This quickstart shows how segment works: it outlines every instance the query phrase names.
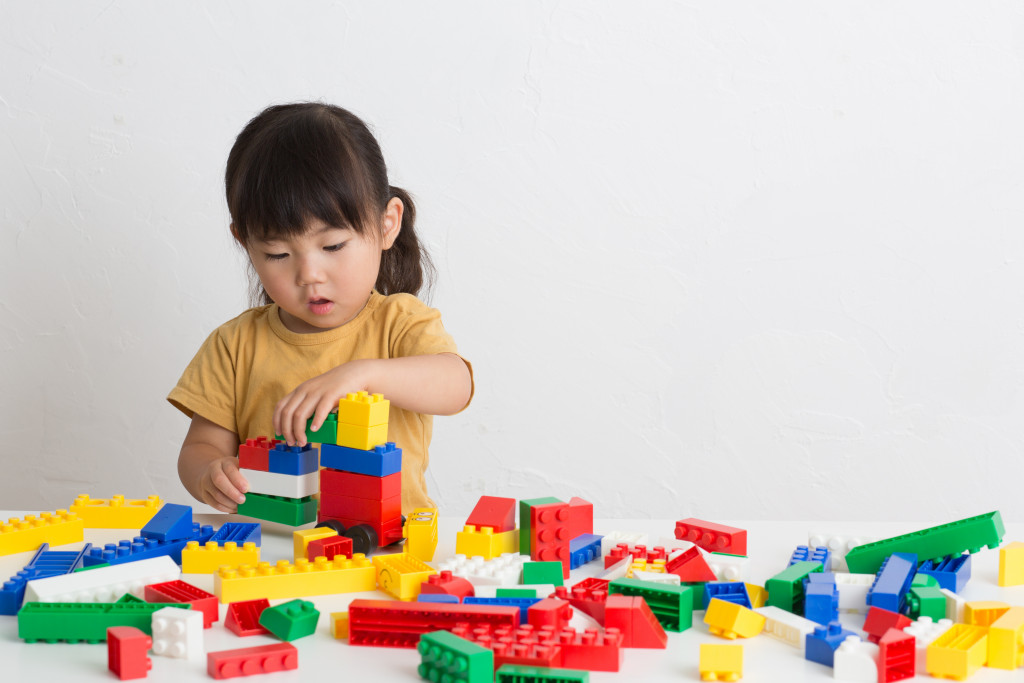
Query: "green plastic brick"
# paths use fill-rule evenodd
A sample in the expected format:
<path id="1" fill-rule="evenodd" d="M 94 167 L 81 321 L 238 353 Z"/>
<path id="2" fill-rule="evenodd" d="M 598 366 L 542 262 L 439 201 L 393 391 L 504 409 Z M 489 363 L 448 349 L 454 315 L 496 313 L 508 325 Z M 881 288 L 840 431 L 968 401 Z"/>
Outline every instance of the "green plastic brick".
<path id="1" fill-rule="evenodd" d="M 96 569 L 110 566 L 110 564 L 106 562 L 95 564 L 93 565 L 79 567 L 71 571 L 74 573 Z"/>
<path id="2" fill-rule="evenodd" d="M 925 587 L 924 586 L 939 587 L 939 581 L 933 576 L 928 574 L 916 573 L 912 580 L 912 586 L 915 587 Z"/>
<path id="3" fill-rule="evenodd" d="M 314 634 L 320 614 L 312 602 L 295 599 L 274 607 L 265 608 L 260 615 L 259 624 L 283 641 L 291 641 Z"/>
<path id="4" fill-rule="evenodd" d="M 986 547 L 994 549 L 1000 544 L 1005 533 L 1005 528 L 999 512 L 995 511 L 915 532 L 854 547 L 845 556 L 850 573 L 876 573 L 885 559 L 896 552 L 917 554 L 919 563 L 931 559 L 937 562 L 948 556 L 959 556 L 965 551 L 975 553 Z"/>
<path id="5" fill-rule="evenodd" d="M 530 588 L 506 588 L 498 587 L 495 592 L 496 597 L 510 597 L 514 598 L 518 597 L 533 598 L 538 597 L 536 589 Z M 561 570 L 558 575 L 561 579 Z"/>
<path id="6" fill-rule="evenodd" d="M 704 588 L 706 582 L 682 582 L 680 585 L 691 588 L 692 604 L 693 602 L 692 609 L 694 612 L 704 610 L 703 597 Z"/>
<path id="7" fill-rule="evenodd" d="M 946 597 L 937 586 L 912 586 L 907 597 L 907 605 L 910 618 L 915 620 L 923 616 L 931 617 L 936 622 L 946 617 Z"/>
<path id="8" fill-rule="evenodd" d="M 525 499 L 519 501 L 519 521 L 520 527 L 519 542 L 519 554 L 530 555 L 530 508 L 536 505 L 559 503 L 564 502 L 554 497 L 541 497 L 543 498 Z"/>
<path id="9" fill-rule="evenodd" d="M 238 506 L 238 514 L 254 518 L 293 526 L 297 526 L 316 521 L 317 511 L 317 500 L 311 496 L 299 499 L 288 498 L 255 493 L 247 493 L 245 502 Z"/>
<path id="10" fill-rule="evenodd" d="M 188 604 L 146 603 L 139 604 L 125 603 L 51 603 L 27 602 L 18 613 L 18 636 L 29 643 L 40 642 L 54 643 L 59 641 L 96 643 L 105 641 L 107 628 L 118 626 L 130 626 L 135 627 L 151 635 L 152 613 L 169 606 L 185 609 L 192 607 Z"/>
<path id="11" fill-rule="evenodd" d="M 589 671 L 554 668 L 541 668 L 508 664 L 504 664 L 495 672 L 494 683 L 589 683 Z"/>
<path id="12" fill-rule="evenodd" d="M 765 587 L 768 593 L 767 605 L 778 607 L 792 613 L 803 616 L 804 610 L 804 592 L 803 583 L 809 574 L 823 571 L 823 566 L 821 562 L 811 561 L 804 561 L 795 563 L 767 581 Z"/>
<path id="13" fill-rule="evenodd" d="M 146 601 L 130 593 L 126 593 L 116 601 L 116 604 L 145 604 Z"/>
<path id="14" fill-rule="evenodd" d="M 424 679 L 440 683 L 491 683 L 494 673 L 494 663 L 492 651 L 446 631 L 435 631 L 421 635 L 417 648 L 421 656 L 421 663 L 418 668 L 419 675 Z"/>
<path id="15" fill-rule="evenodd" d="M 692 626 L 693 600 L 693 589 L 688 586 L 676 586 L 626 578 L 611 581 L 608 588 L 609 594 L 618 594 L 643 597 L 653 613 L 664 629 L 675 632 L 685 631 Z"/>
<path id="16" fill-rule="evenodd" d="M 560 586 L 564 585 L 563 573 L 563 565 L 561 561 L 539 561 L 537 562 L 527 562 L 523 564 L 522 577 L 522 583 L 527 584 L 552 584 L 556 586 Z"/>

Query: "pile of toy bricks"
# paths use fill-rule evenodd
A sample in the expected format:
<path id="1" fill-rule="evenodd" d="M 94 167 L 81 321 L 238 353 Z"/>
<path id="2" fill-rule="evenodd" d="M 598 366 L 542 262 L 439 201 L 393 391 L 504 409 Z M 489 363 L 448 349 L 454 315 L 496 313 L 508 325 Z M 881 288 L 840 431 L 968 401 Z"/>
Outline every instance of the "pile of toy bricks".
<path id="1" fill-rule="evenodd" d="M 249 440 L 239 446 L 239 466 L 250 487 L 244 503 L 238 505 L 238 513 L 251 517 L 296 526 L 316 521 L 316 500 L 314 496 L 317 492 L 318 450 L 308 443 L 304 446 L 288 446 L 284 443 L 266 436 Z"/>

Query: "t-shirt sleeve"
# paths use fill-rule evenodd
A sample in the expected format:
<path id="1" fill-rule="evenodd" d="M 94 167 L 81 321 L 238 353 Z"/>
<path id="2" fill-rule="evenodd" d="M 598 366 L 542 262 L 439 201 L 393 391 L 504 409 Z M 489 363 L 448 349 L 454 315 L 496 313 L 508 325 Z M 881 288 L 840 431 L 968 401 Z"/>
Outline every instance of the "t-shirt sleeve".
<path id="1" fill-rule="evenodd" d="M 168 401 L 191 419 L 196 413 L 222 427 L 236 433 L 238 432 L 235 414 L 235 361 L 225 337 L 218 328 L 209 336 L 186 368 L 177 384 L 167 397 Z"/>

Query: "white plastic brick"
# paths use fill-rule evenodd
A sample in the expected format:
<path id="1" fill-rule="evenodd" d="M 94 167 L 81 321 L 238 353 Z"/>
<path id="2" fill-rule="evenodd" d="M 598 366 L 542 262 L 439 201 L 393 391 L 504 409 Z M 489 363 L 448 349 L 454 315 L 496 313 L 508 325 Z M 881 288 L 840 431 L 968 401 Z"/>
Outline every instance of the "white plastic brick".
<path id="1" fill-rule="evenodd" d="M 292 475 L 246 469 L 242 469 L 241 472 L 249 482 L 249 492 L 291 498 L 302 498 L 317 493 L 319 489 L 319 472 L 313 472 L 302 475 Z"/>
<path id="2" fill-rule="evenodd" d="M 167 607 L 154 612 L 152 616 L 152 649 L 155 655 L 177 658 L 192 658 L 203 655 L 203 638 L 204 616 L 201 611 L 184 610 L 172 607 Z"/>
<path id="3" fill-rule="evenodd" d="M 633 570 L 633 579 L 641 580 L 653 583 L 680 586 L 681 582 L 679 575 L 670 573 L 654 572 L 638 570 Z"/>
<path id="4" fill-rule="evenodd" d="M 747 577 L 749 565 L 749 559 L 745 557 L 733 556 L 715 553 L 711 553 L 704 556 L 710 569 L 716 576 L 719 581 L 731 582 L 744 581 Z"/>
<path id="5" fill-rule="evenodd" d="M 833 571 L 845 571 L 847 567 L 845 557 L 848 551 L 854 547 L 879 540 L 877 537 L 852 534 L 839 534 L 813 531 L 809 533 L 808 542 L 808 547 L 827 547 L 831 552 L 831 563 Z"/>
<path id="6" fill-rule="evenodd" d="M 926 670 L 926 655 L 927 647 L 937 638 L 954 625 L 950 619 L 942 619 L 935 623 L 930 617 L 923 616 L 916 620 L 910 625 L 904 628 L 904 632 L 915 637 L 916 663 L 916 671 L 923 674 Z"/>
<path id="7" fill-rule="evenodd" d="M 753 610 L 766 618 L 764 633 L 794 646 L 804 653 L 807 634 L 812 633 L 818 624 L 801 616 L 793 614 L 775 606 L 766 606 Z"/>
<path id="8" fill-rule="evenodd" d="M 946 618 L 951 620 L 955 623 L 963 623 L 964 619 L 964 614 L 966 601 L 955 593 L 947 589 L 943 588 L 939 590 L 946 598 Z"/>
<path id="9" fill-rule="evenodd" d="M 442 561 L 437 566 L 438 571 L 451 571 L 454 576 L 464 578 L 474 585 L 513 586 L 518 586 L 522 575 L 522 566 L 530 557 L 516 553 L 505 553 L 490 560 L 486 560 L 479 556 L 468 558 L 464 555 L 460 554 Z"/>
<path id="10" fill-rule="evenodd" d="M 864 574 L 834 573 L 836 584 L 839 594 L 839 608 L 840 612 L 864 613 L 868 611 L 867 599 L 868 593 L 875 579 L 875 574 Z"/>
<path id="11" fill-rule="evenodd" d="M 602 556 L 607 555 L 613 548 L 622 543 L 632 546 L 639 544 L 644 545 L 648 545 L 648 534 L 644 533 L 623 531 L 612 531 L 603 536 L 601 543 L 601 550 Z"/>
<path id="12" fill-rule="evenodd" d="M 879 680 L 878 663 L 880 647 L 876 644 L 862 641 L 859 636 L 851 635 L 844 640 L 836 651 L 834 656 L 833 675 L 835 680 L 850 681 L 857 683 L 874 683 Z"/>
<path id="13" fill-rule="evenodd" d="M 26 586 L 25 602 L 114 602 L 128 592 L 142 599 L 144 585 L 181 579 L 180 567 L 169 557 L 163 556 L 30 581 Z"/>

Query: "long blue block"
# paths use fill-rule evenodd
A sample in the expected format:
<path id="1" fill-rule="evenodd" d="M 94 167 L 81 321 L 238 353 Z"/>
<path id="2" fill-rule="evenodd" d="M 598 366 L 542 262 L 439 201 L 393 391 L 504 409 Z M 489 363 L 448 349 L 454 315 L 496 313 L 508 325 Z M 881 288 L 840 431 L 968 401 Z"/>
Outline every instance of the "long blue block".
<path id="1" fill-rule="evenodd" d="M 583 565 L 602 557 L 601 550 L 601 541 L 604 536 L 592 534 L 583 534 L 570 540 L 570 569 L 575 569 Z"/>
<path id="2" fill-rule="evenodd" d="M 193 525 L 192 520 L 192 507 L 167 502 L 139 532 L 142 537 L 167 542 L 187 538 L 192 534 Z"/>
<path id="3" fill-rule="evenodd" d="M 383 477 L 400 471 L 402 450 L 396 447 L 392 441 L 385 444 L 376 446 L 373 450 L 362 450 L 329 444 L 321 444 L 321 466 L 328 468 L 372 476 Z"/>
<path id="4" fill-rule="evenodd" d="M 140 536 L 115 543 L 106 544 L 101 548 L 97 547 L 91 548 L 84 558 L 84 566 L 88 567 L 106 563 L 113 565 L 166 555 L 170 557 L 177 563 L 181 564 L 181 552 L 189 541 L 197 541 L 202 545 L 211 539 L 214 534 L 212 525 L 201 526 L 197 523 L 192 523 L 192 532 L 187 538 L 166 542 Z"/>
<path id="5" fill-rule="evenodd" d="M 883 562 L 867 595 L 867 604 L 898 613 L 902 613 L 911 584 L 917 568 L 917 555 L 912 553 L 893 553 Z"/>
<path id="6" fill-rule="evenodd" d="M 43 543 L 28 564 L 0 587 L 0 615 L 16 615 L 23 603 L 26 584 L 31 580 L 66 574 L 82 566 L 85 555 L 92 546 L 87 542 L 81 551 L 49 551 L 49 544 Z"/>
<path id="7" fill-rule="evenodd" d="M 743 582 L 708 582 L 703 584 L 702 609 L 706 610 L 712 597 L 753 609 L 746 586 Z"/>
<path id="8" fill-rule="evenodd" d="M 917 572 L 932 576 L 938 581 L 939 587 L 958 593 L 965 587 L 971 576 L 971 556 L 968 552 L 958 556 L 949 556 L 936 563 L 932 560 L 927 560 L 919 564 Z"/>
<path id="9" fill-rule="evenodd" d="M 541 598 L 515 597 L 482 597 L 468 596 L 462 599 L 462 604 L 471 604 L 519 607 L 520 611 L 519 626 L 528 621 L 528 611 L 529 607 L 536 603 L 541 601 Z"/>
<path id="10" fill-rule="evenodd" d="M 319 451 L 308 443 L 302 447 L 277 444 L 274 448 L 269 450 L 269 472 L 296 476 L 318 471 Z"/>
<path id="11" fill-rule="evenodd" d="M 218 543 L 218 545 L 223 545 L 229 542 L 234 542 L 240 547 L 247 542 L 252 542 L 257 546 L 261 546 L 261 525 L 258 523 L 240 523 L 230 522 L 222 525 L 213 535 L 209 540 Z"/>

